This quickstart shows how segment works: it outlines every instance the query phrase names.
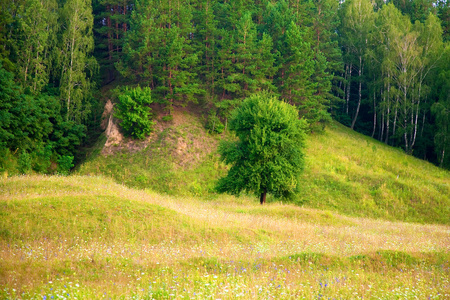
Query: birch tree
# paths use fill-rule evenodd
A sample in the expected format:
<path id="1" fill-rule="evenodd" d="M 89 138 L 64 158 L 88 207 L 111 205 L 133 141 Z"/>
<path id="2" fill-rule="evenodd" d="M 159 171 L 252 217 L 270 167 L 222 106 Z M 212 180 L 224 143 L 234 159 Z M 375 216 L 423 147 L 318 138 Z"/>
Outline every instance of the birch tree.
<path id="1" fill-rule="evenodd" d="M 37 95 L 48 82 L 51 70 L 51 53 L 55 38 L 56 33 L 57 9 L 57 3 L 53 0 L 46 1 L 42 0 L 27 0 L 18 6 L 14 31 L 13 41 L 15 48 L 17 75 L 18 80 L 22 87 L 30 90 L 33 94 Z"/>
<path id="2" fill-rule="evenodd" d="M 60 16 L 60 44 L 58 56 L 58 60 L 61 74 L 60 85 L 60 97 L 65 103 L 65 108 L 66 121 L 72 120 L 80 123 L 87 115 L 89 111 L 87 97 L 92 87 L 91 77 L 97 66 L 96 60 L 91 55 L 94 48 L 94 42 L 92 30 L 93 26 L 93 17 L 92 13 L 91 0 L 67 0 L 62 9 Z"/>
<path id="3" fill-rule="evenodd" d="M 345 49 L 350 55 L 346 57 L 352 59 L 347 63 L 351 68 L 355 67 L 358 75 L 358 97 L 351 124 L 351 128 L 353 129 L 357 120 L 361 106 L 362 94 L 362 86 L 365 64 L 367 45 L 369 38 L 369 33 L 373 30 L 375 15 L 372 5 L 369 0 L 351 0 L 345 2 L 343 10 L 342 23 L 342 33 L 344 41 L 344 45 Z M 350 74 L 352 70 L 349 70 Z"/>

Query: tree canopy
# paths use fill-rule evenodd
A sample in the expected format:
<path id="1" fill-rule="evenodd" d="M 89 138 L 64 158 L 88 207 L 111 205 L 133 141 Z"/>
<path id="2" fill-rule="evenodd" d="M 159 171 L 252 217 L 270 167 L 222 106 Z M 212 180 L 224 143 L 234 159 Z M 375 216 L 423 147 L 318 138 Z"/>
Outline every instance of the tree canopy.
<path id="1" fill-rule="evenodd" d="M 249 97 L 234 111 L 230 120 L 230 130 L 236 134 L 236 139 L 222 142 L 219 147 L 219 152 L 223 161 L 231 167 L 227 175 L 219 180 L 217 186 L 217 191 L 238 195 L 243 191 L 259 195 L 261 204 L 265 203 L 267 193 L 271 193 L 276 197 L 288 197 L 296 193 L 299 181 L 299 176 L 303 168 L 304 162 L 305 133 L 306 121 L 298 119 L 298 110 L 289 104 L 278 100 L 275 96 L 266 92 L 260 92 Z"/>
<path id="2" fill-rule="evenodd" d="M 81 148 L 100 135 L 99 123 L 107 85 L 151 88 L 153 105 L 160 104 L 165 120 L 170 120 L 175 107 L 196 103 L 200 108 L 206 128 L 216 133 L 227 129 L 231 111 L 252 94 L 267 89 L 298 108 L 300 117 L 306 120 L 309 132 L 321 131 L 332 118 L 360 132 L 446 168 L 450 168 L 447 131 L 448 91 L 450 79 L 448 75 L 449 46 L 449 2 L 444 0 L 373 1 L 365 0 L 314 0 L 310 1 L 288 0 L 229 1 L 217 0 L 166 0 L 0 0 L 0 79 L 6 84 L 0 92 L 6 97 L 0 100 L 0 137 L 0 151 L 13 153 L 16 158 L 25 151 L 33 155 L 43 149 L 52 149 L 51 161 L 56 163 L 60 155 L 75 156 L 75 163 L 81 159 Z M 32 130 L 35 120 L 40 120 L 44 130 Z"/>

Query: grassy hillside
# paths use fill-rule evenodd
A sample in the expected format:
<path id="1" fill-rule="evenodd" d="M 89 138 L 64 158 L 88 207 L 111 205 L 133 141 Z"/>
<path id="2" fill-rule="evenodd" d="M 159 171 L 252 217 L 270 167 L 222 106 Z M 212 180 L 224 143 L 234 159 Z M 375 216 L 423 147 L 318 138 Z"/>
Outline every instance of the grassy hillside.
<path id="1" fill-rule="evenodd" d="M 323 133 L 309 136 L 305 171 L 302 177 L 302 193 L 292 202 L 300 206 L 328 210 L 352 216 L 361 216 L 413 222 L 450 224 L 450 172 L 438 168 L 426 162 L 404 154 L 401 150 L 390 147 L 335 123 Z M 219 140 L 228 136 L 209 135 L 204 129 L 199 119 L 187 111 L 175 111 L 174 122 L 167 123 L 160 122 L 152 136 L 148 140 L 141 142 L 134 142 L 127 140 L 107 148 L 108 156 L 100 154 L 104 140 L 76 173 L 80 175 L 100 175 L 113 178 L 116 182 L 143 189 L 148 188 L 161 193 L 184 196 L 198 196 L 208 199 L 214 199 L 218 197 L 213 191 L 215 180 L 226 173 L 226 166 L 219 162 L 216 150 Z"/>
<path id="2" fill-rule="evenodd" d="M 424 225 L 350 217 L 327 211 L 299 207 L 292 204 L 271 203 L 263 207 L 248 197 L 238 198 L 219 196 L 207 201 L 192 197 L 163 195 L 147 190 L 131 189 L 104 177 L 90 176 L 25 176 L 0 179 L 0 299 L 110 299 L 302 299 L 353 299 L 362 297 L 368 299 L 448 299 L 450 271 L 449 254 L 450 234 L 448 225 Z"/>

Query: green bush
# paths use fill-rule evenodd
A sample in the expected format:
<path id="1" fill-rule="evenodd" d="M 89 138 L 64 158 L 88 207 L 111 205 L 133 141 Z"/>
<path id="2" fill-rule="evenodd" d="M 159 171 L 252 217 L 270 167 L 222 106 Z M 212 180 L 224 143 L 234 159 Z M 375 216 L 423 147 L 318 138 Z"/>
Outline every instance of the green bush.
<path id="1" fill-rule="evenodd" d="M 213 110 L 211 110 L 209 114 L 207 119 L 206 126 L 205 126 L 208 131 L 212 133 L 216 133 L 220 134 L 224 132 L 225 127 L 224 125 Z"/>
<path id="2" fill-rule="evenodd" d="M 11 153 L 9 149 L 5 147 L 0 142 L 0 177 L 5 177 L 5 178 L 9 175 L 17 174 L 17 158 Z"/>
<path id="3" fill-rule="evenodd" d="M 18 170 L 20 174 L 28 174 L 31 169 L 32 162 L 30 154 L 23 150 L 19 156 L 18 161 Z"/>
<path id="4" fill-rule="evenodd" d="M 123 90 L 116 91 L 116 93 L 120 93 L 116 107 L 114 116 L 121 120 L 120 126 L 123 128 L 125 135 L 135 138 L 142 139 L 152 131 L 152 127 L 155 123 L 151 118 L 151 109 L 147 106 L 152 103 L 151 96 L 151 90 L 147 86 L 142 89 L 138 86 L 137 88 L 131 89 L 127 87 Z"/>
<path id="5" fill-rule="evenodd" d="M 58 168 L 57 170 L 59 174 L 64 175 L 68 175 L 71 168 L 75 166 L 74 165 L 73 163 L 74 157 L 73 156 L 63 155 L 65 156 L 61 156 L 58 160 Z"/>
<path id="6" fill-rule="evenodd" d="M 42 147 L 37 148 L 35 152 L 34 158 L 33 170 L 39 173 L 48 173 L 51 164 L 52 148 L 51 144 L 48 144 L 44 147 L 40 146 Z"/>

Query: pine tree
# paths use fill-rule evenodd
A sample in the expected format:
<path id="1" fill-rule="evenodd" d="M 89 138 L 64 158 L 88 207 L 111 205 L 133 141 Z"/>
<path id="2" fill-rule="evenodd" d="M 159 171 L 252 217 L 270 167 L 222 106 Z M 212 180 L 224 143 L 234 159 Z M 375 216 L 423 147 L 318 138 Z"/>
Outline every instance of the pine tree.
<path id="1" fill-rule="evenodd" d="M 115 78 L 115 70 L 114 65 L 119 61 L 123 49 L 124 37 L 130 26 L 130 16 L 134 6 L 134 0 L 93 0 L 94 26 L 95 50 L 95 55 L 102 69 L 102 74 L 104 74 L 104 79 L 107 83 Z"/>
<path id="2" fill-rule="evenodd" d="M 218 73 L 217 62 L 217 54 L 218 32 L 217 26 L 218 22 L 215 17 L 214 12 L 214 1 L 210 0 L 201 0 L 193 13 L 193 21 L 195 25 L 195 35 L 193 41 L 193 46 L 200 57 L 199 56 L 198 70 L 199 78 L 203 83 L 204 89 L 207 90 L 207 95 L 210 97 L 214 95 Z"/>
<path id="3" fill-rule="evenodd" d="M 158 25 L 155 17 L 158 13 L 157 7 L 153 0 L 138 0 L 135 4 L 135 8 L 132 12 L 130 19 L 130 30 L 127 31 L 125 38 L 123 49 L 123 55 L 120 60 L 116 63 L 116 67 L 124 78 L 140 83 L 143 86 L 149 86 L 153 89 L 156 85 L 154 79 L 155 59 L 159 44 L 158 43 L 159 37 Z"/>
<path id="4" fill-rule="evenodd" d="M 309 42 L 305 40 L 307 33 L 303 31 L 292 21 L 285 34 L 285 38 L 286 48 L 283 54 L 284 62 L 281 68 L 282 68 L 284 74 L 283 83 L 280 87 L 280 91 L 284 99 L 285 99 L 291 104 L 299 106 L 301 114 L 306 116 L 307 119 L 308 117 L 309 110 L 313 108 L 316 99 L 313 96 L 318 85 L 310 79 L 315 72 L 314 53 Z"/>
<path id="5" fill-rule="evenodd" d="M 339 84 L 344 79 L 340 76 L 343 72 L 343 61 L 341 49 L 339 48 L 337 30 L 340 22 L 338 16 L 338 12 L 339 6 L 338 2 L 331 0 L 315 0 L 312 14 L 313 18 L 312 30 L 314 43 L 313 48 L 316 54 L 315 58 L 316 64 L 316 71 L 313 79 L 318 83 L 318 87 L 316 95 L 322 98 L 324 105 L 333 107 L 340 101 L 343 96 L 343 91 Z"/>
<path id="6" fill-rule="evenodd" d="M 276 56 L 273 52 L 273 42 L 271 36 L 267 33 L 263 33 L 261 40 L 257 41 L 256 52 L 252 60 L 254 61 L 255 67 L 252 72 L 254 84 L 255 88 L 256 87 L 255 91 L 267 90 L 275 92 L 276 88 L 273 83 L 273 79 L 277 71 L 277 68 L 275 64 Z"/>
<path id="7" fill-rule="evenodd" d="M 236 26 L 236 30 L 234 50 L 235 54 L 235 69 L 231 80 L 237 84 L 238 89 L 234 91 L 236 98 L 243 98 L 247 97 L 257 89 L 257 87 L 252 77 L 252 72 L 256 71 L 256 63 L 253 59 L 256 51 L 257 41 L 257 37 L 256 26 L 253 22 L 250 12 L 247 12 L 239 21 Z"/>
<path id="8" fill-rule="evenodd" d="M 142 85 L 151 87 L 156 101 L 165 105 L 168 113 L 170 114 L 174 104 L 184 105 L 189 102 L 197 100 L 195 96 L 204 92 L 199 86 L 196 75 L 194 72 L 198 62 L 198 56 L 192 44 L 193 35 L 191 6 L 184 0 L 173 0 L 166 2 L 147 0 L 142 2 L 136 1 L 136 8 L 131 17 L 131 29 L 126 38 L 126 43 L 124 47 L 124 56 L 122 61 L 118 66 L 123 76 L 133 79 Z"/>

